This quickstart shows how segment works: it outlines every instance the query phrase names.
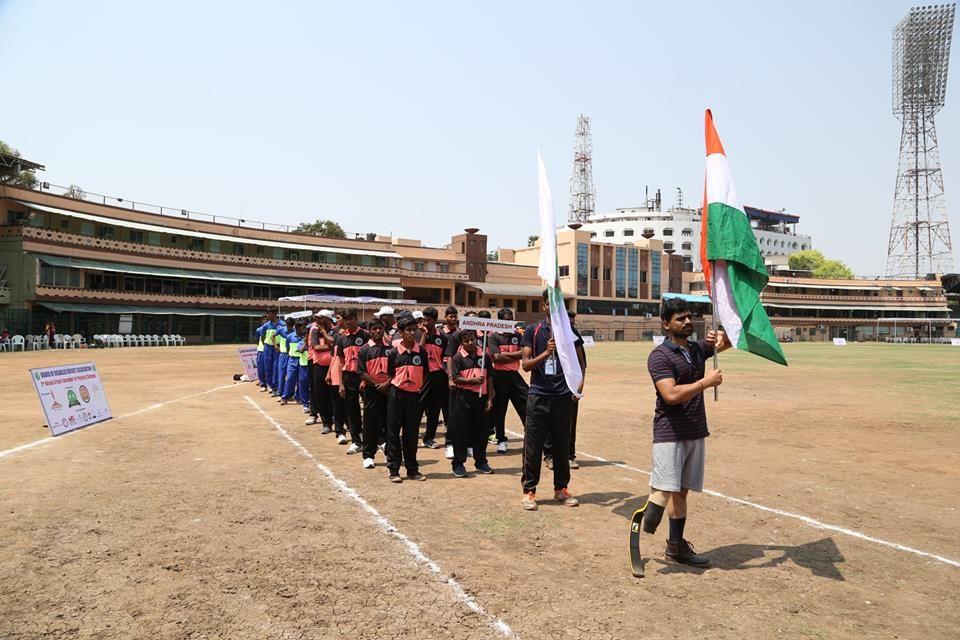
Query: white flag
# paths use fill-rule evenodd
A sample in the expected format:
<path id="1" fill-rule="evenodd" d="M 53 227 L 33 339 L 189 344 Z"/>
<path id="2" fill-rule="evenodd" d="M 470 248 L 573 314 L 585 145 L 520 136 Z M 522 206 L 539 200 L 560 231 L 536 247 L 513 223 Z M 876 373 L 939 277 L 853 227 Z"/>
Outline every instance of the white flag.
<path id="1" fill-rule="evenodd" d="M 542 154 L 537 150 L 539 184 L 540 256 L 538 272 L 547 288 L 552 334 L 556 344 L 557 352 L 567 385 L 574 395 L 581 397 L 579 391 L 583 378 L 575 346 L 576 337 L 572 329 L 559 285 L 557 254 L 556 222 L 551 193 Z"/>

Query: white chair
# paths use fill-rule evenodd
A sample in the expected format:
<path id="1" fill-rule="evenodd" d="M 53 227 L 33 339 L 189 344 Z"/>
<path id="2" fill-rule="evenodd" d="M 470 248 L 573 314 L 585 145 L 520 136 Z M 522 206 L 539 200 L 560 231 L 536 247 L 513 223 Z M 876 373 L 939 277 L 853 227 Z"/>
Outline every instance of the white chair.
<path id="1" fill-rule="evenodd" d="M 74 348 L 77 346 L 73 340 L 72 336 L 68 334 L 61 334 L 64 342 L 65 348 L 70 349 Z"/>
<path id="2" fill-rule="evenodd" d="M 66 349 L 65 344 L 62 335 L 58 334 L 54 334 L 53 339 L 54 337 L 54 343 L 53 347 L 56 349 Z"/>
<path id="3" fill-rule="evenodd" d="M 21 335 L 13 335 L 10 341 L 11 351 L 22 350 L 20 351 L 25 351 L 25 338 Z"/>
<path id="4" fill-rule="evenodd" d="M 11 349 L 11 344 L 9 339 L 0 339 L 0 352 L 7 351 Z"/>
<path id="5" fill-rule="evenodd" d="M 152 342 L 153 346 L 160 346 L 161 342 L 160 338 L 157 334 L 153 334 L 151 337 Z"/>
<path id="6" fill-rule="evenodd" d="M 141 346 L 149 346 L 149 342 L 148 337 L 142 334 L 138 336 L 139 344 Z"/>
<path id="7" fill-rule="evenodd" d="M 163 342 L 163 346 L 171 346 L 171 340 L 169 335 L 165 334 L 161 336 L 161 341 Z"/>
<path id="8" fill-rule="evenodd" d="M 133 347 L 137 346 L 136 340 L 132 334 L 126 334 L 123 338 L 124 342 L 124 346 Z"/>
<path id="9" fill-rule="evenodd" d="M 117 334 L 112 334 L 107 336 L 109 346 L 113 348 L 113 347 L 117 347 L 122 346 L 122 342 Z"/>
<path id="10" fill-rule="evenodd" d="M 25 345 L 27 350 L 34 350 L 35 348 L 34 346 L 36 338 L 33 334 L 26 334 L 24 337 L 25 341 Z"/>
<path id="11" fill-rule="evenodd" d="M 86 344 L 86 339 L 80 334 L 73 334 L 72 339 L 75 348 L 83 348 Z"/>
<path id="12" fill-rule="evenodd" d="M 184 337 L 179 334 L 175 334 L 177 335 L 173 336 L 175 340 L 175 345 L 180 346 L 185 346 L 186 342 Z"/>

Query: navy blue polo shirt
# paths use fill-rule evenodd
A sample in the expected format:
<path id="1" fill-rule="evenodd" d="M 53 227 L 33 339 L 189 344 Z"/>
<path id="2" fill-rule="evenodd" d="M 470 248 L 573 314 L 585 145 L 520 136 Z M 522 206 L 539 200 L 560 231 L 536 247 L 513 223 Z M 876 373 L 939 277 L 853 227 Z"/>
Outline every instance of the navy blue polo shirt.
<path id="1" fill-rule="evenodd" d="M 560 360 L 556 351 L 552 357 L 555 361 L 555 375 L 547 375 L 545 371 L 546 359 L 537 366 L 531 373 L 529 393 L 540 396 L 559 396 L 568 395 L 572 393 L 567 385 Z M 546 350 L 548 342 L 552 336 L 551 325 L 545 321 L 542 321 L 535 326 L 527 326 L 521 341 L 521 347 L 532 347 L 534 357 Z M 582 347 L 583 341 L 578 335 L 575 342 L 575 347 Z"/>
<path id="2" fill-rule="evenodd" d="M 654 383 L 672 377 L 677 385 L 693 384 L 704 377 L 706 359 L 713 356 L 714 348 L 702 340 L 695 342 L 689 342 L 685 350 L 668 338 L 661 344 L 654 348 L 648 357 L 648 371 Z M 702 391 L 685 403 L 674 405 L 667 404 L 657 390 L 653 430 L 653 443 L 699 439 L 709 436 Z"/>

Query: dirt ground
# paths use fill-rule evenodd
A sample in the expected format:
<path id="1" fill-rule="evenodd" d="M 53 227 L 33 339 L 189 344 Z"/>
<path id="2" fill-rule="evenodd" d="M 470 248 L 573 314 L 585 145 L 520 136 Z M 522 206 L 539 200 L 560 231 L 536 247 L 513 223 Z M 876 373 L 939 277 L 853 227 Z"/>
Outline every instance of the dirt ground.
<path id="1" fill-rule="evenodd" d="M 705 572 L 663 562 L 664 531 L 644 538 L 647 578 L 631 578 L 626 547 L 629 517 L 647 493 L 653 392 L 644 366 L 650 343 L 606 343 L 592 348 L 578 435 L 581 469 L 574 471 L 571 488 L 584 504 L 576 510 L 549 503 L 550 472 L 541 481 L 541 510 L 530 513 L 519 508 L 521 458 L 516 437 L 507 455 L 490 454 L 495 475 L 454 479 L 441 450 L 419 450 L 427 482 L 390 484 L 383 466 L 368 470 L 316 427 L 305 426 L 300 408 L 277 406 L 251 384 L 230 384 L 240 365 L 232 346 L 0 354 L 3 414 L 0 442 L 0 638 L 496 638 L 490 617 L 502 619 L 519 638 L 960 638 L 960 567 L 707 493 L 691 497 L 686 536 L 713 561 Z M 792 366 L 785 369 L 743 354 L 723 354 L 720 402 L 707 404 L 712 434 L 708 441 L 707 488 L 719 493 L 958 561 L 960 469 L 960 406 L 954 389 L 960 349 L 933 345 L 785 345 Z M 95 360 L 116 419 L 5 456 L 2 452 L 48 436 L 27 367 Z M 449 585 L 432 572 L 272 424 L 256 405 L 457 582 Z M 482 611 L 472 611 L 455 590 L 459 584 Z M 507 428 L 522 431 L 513 413 Z"/>

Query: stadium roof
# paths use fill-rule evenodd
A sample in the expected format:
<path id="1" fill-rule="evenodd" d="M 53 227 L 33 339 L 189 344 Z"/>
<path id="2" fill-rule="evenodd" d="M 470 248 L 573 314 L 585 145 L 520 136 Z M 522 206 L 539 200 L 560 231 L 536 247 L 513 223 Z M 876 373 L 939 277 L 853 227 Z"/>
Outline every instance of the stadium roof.
<path id="1" fill-rule="evenodd" d="M 19 204 L 38 211 L 68 216 L 91 221 L 102 224 L 188 237 L 193 237 L 259 246 L 308 251 L 393 258 L 401 258 L 401 255 L 392 251 L 364 250 L 335 246 L 323 246 L 286 242 L 280 242 L 239 236 L 217 234 L 131 221 L 85 213 L 47 206 L 19 200 L 13 200 Z"/>
<path id="2" fill-rule="evenodd" d="M 32 171 L 39 170 L 46 170 L 43 165 L 13 155 L 0 152 L 0 167 L 15 167 L 19 164 L 20 170 L 28 170 Z"/>
<path id="3" fill-rule="evenodd" d="M 49 255 L 35 254 L 37 259 L 51 266 L 79 268 L 139 275 L 223 281 L 261 285 L 271 285 L 309 288 L 314 289 L 333 289 L 389 291 L 405 291 L 397 282 L 322 280 L 309 280 L 293 278 L 286 278 L 281 275 L 270 277 L 232 273 L 117 263 Z"/>
<path id="4" fill-rule="evenodd" d="M 38 304 L 56 313 L 71 312 L 108 314 L 140 314 L 165 315 L 206 316 L 243 317 L 262 317 L 263 311 L 194 308 L 184 307 L 164 307 L 98 304 L 46 302 L 38 301 Z"/>

